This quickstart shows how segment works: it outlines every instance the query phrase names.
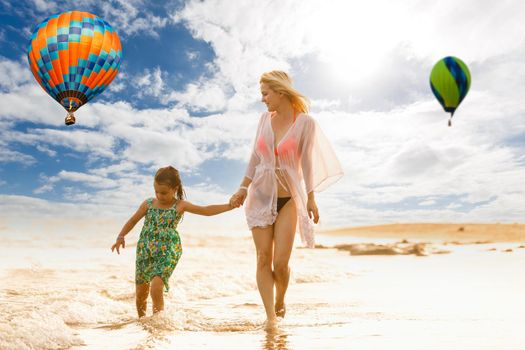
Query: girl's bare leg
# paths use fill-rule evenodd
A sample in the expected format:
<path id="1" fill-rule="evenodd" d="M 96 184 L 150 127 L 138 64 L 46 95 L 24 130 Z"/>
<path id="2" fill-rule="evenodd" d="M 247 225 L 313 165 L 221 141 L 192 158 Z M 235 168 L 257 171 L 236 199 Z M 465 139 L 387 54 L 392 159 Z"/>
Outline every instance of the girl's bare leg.
<path id="1" fill-rule="evenodd" d="M 164 308 L 163 290 L 164 286 L 163 280 L 158 276 L 156 276 L 152 279 L 151 284 L 151 295 L 153 303 L 153 312 L 154 314 L 163 310 Z"/>
<path id="2" fill-rule="evenodd" d="M 274 271 L 274 277 L 276 289 L 275 312 L 278 317 L 284 317 L 285 311 L 284 298 L 289 284 L 290 272 L 288 264 L 293 246 L 296 228 L 297 218 L 296 210 L 294 201 L 291 199 L 283 206 L 278 215 L 274 227 L 274 257 L 273 261 Z"/>
<path id="3" fill-rule="evenodd" d="M 147 300 L 149 292 L 149 287 L 150 287 L 149 283 L 145 284 L 136 284 L 136 306 L 139 319 L 140 318 L 145 316 L 146 315 L 147 307 Z"/>
<path id="4" fill-rule="evenodd" d="M 273 226 L 261 228 L 261 227 L 252 228 L 252 236 L 256 247 L 257 257 L 257 263 L 256 278 L 258 287 L 265 309 L 268 321 L 274 321 L 276 317 L 274 309 L 274 279 L 272 271 L 273 241 Z"/>

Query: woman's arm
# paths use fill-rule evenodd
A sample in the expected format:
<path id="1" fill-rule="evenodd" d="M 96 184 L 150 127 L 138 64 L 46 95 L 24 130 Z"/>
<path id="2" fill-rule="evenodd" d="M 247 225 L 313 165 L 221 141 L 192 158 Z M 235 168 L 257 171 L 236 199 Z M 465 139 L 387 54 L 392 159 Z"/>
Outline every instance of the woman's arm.
<path id="1" fill-rule="evenodd" d="M 125 236 L 132 230 L 139 220 L 143 218 L 147 211 L 147 203 L 148 202 L 144 201 L 137 210 L 132 216 L 124 225 L 121 230 L 115 242 L 111 248 L 112 252 L 116 249 L 118 254 L 120 254 L 119 250 L 120 246 L 125 249 Z"/>
<path id="2" fill-rule="evenodd" d="M 253 144 L 251 156 L 246 169 L 244 182 L 247 178 L 251 182 L 254 176 L 256 167 L 260 162 L 260 158 L 256 151 L 257 140 L 261 132 L 262 126 L 265 119 L 266 113 L 263 113 L 260 117 L 255 136 Z"/>
<path id="3" fill-rule="evenodd" d="M 234 207 L 237 207 L 243 204 L 246 198 L 248 188 L 252 181 L 249 177 L 244 177 L 237 192 L 230 197 L 230 205 Z"/>
<path id="4" fill-rule="evenodd" d="M 233 209 L 233 207 L 229 204 L 222 204 L 203 206 L 196 205 L 191 203 L 191 202 L 180 200 L 176 207 L 177 212 L 181 214 L 185 212 L 188 212 L 199 215 L 208 216 L 216 215 Z"/>
<path id="5" fill-rule="evenodd" d="M 316 204 L 314 195 L 314 191 L 310 191 L 312 192 L 308 193 L 307 208 L 308 215 L 310 219 L 313 219 L 314 223 L 318 224 L 319 218 L 319 213 L 318 208 Z"/>
<path id="6" fill-rule="evenodd" d="M 307 205 L 307 212 L 310 219 L 313 219 L 314 223 L 318 223 L 319 219 L 319 214 L 314 195 L 314 180 L 313 182 L 314 175 L 313 160 L 312 162 L 313 154 L 313 146 L 315 135 L 315 124 L 313 120 L 309 120 L 309 123 L 305 127 L 301 147 L 301 164 L 305 187 L 308 196 Z"/>
<path id="7" fill-rule="evenodd" d="M 310 193 L 313 198 L 314 185 L 313 176 L 314 169 L 313 168 L 313 163 L 312 159 L 313 155 L 313 146 L 315 135 L 315 124 L 313 120 L 308 120 L 303 131 L 301 146 L 301 165 L 303 177 L 305 185 L 306 192 L 310 199 Z"/>

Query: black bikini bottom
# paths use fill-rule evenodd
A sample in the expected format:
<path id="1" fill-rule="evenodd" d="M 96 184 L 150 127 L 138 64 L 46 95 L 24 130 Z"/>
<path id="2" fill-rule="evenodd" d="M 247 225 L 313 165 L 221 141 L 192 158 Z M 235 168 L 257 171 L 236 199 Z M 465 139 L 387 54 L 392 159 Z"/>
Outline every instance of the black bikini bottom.
<path id="1" fill-rule="evenodd" d="M 282 208 L 291 198 L 292 197 L 278 197 L 277 200 L 277 212 L 279 212 Z"/>

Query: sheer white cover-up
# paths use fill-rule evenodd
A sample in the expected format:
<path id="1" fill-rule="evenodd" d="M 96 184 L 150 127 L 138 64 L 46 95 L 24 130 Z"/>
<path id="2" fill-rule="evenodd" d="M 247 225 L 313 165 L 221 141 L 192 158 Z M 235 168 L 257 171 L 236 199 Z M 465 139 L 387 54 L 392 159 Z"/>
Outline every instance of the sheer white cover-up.
<path id="1" fill-rule="evenodd" d="M 325 189 L 343 176 L 341 165 L 334 152 L 328 140 L 315 120 L 307 114 L 300 113 L 293 124 L 282 138 L 277 146 L 278 157 L 275 153 L 274 146 L 275 141 L 271 123 L 271 112 L 264 112 L 260 119 L 251 156 L 247 168 L 245 176 L 252 180 L 245 203 L 245 210 L 247 222 L 250 229 L 257 227 L 265 227 L 273 224 L 277 216 L 277 181 L 281 181 L 285 188 L 289 190 L 297 208 L 298 226 L 303 244 L 311 248 L 315 245 L 313 225 L 308 216 L 307 209 L 307 194 L 312 191 L 319 192 Z M 275 173 L 279 172 L 279 179 Z"/>

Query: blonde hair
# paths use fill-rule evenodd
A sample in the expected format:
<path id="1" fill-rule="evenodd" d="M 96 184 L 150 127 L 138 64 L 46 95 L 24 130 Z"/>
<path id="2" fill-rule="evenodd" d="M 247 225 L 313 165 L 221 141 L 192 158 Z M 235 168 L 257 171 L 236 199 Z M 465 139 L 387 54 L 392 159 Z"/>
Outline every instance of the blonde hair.
<path id="1" fill-rule="evenodd" d="M 273 70 L 262 74 L 260 79 L 260 83 L 264 83 L 268 85 L 270 89 L 278 93 L 281 93 L 288 97 L 288 98 L 292 104 L 293 108 L 300 112 L 304 113 L 308 113 L 309 109 L 309 102 L 308 98 L 303 95 L 298 91 L 292 87 L 292 80 L 286 72 L 277 70 Z"/>

